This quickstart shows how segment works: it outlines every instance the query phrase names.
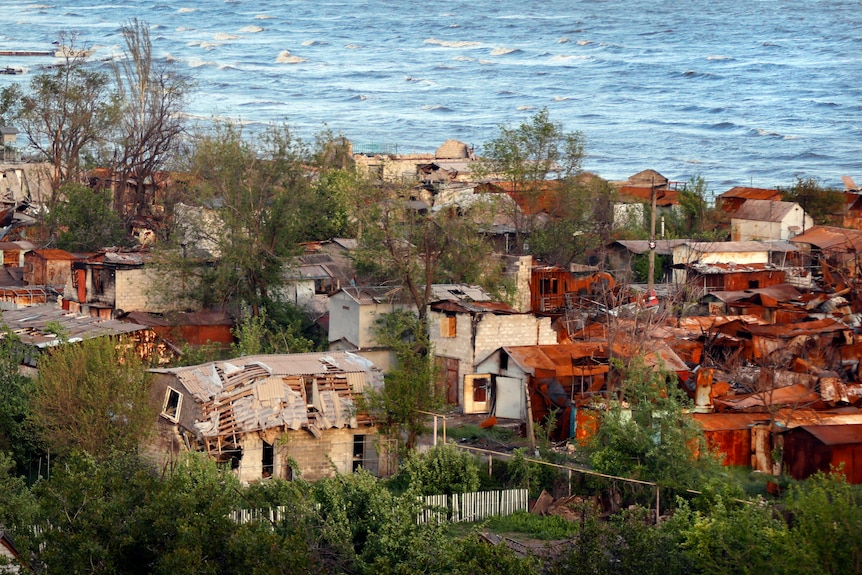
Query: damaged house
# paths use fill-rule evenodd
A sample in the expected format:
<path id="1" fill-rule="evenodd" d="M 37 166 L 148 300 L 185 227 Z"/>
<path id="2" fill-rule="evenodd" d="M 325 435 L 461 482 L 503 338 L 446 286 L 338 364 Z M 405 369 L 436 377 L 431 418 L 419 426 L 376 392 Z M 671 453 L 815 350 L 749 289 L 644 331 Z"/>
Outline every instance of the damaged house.
<path id="1" fill-rule="evenodd" d="M 540 318 L 528 313 L 521 313 L 504 303 L 447 299 L 431 303 L 429 307 L 428 318 L 430 340 L 432 344 L 446 398 L 449 404 L 462 406 L 464 413 L 487 413 L 489 404 L 489 382 L 487 378 L 474 375 L 476 361 L 488 355 L 502 344 L 519 345 L 557 344 L 557 335 L 551 326 L 551 317 Z"/>
<path id="2" fill-rule="evenodd" d="M 359 409 L 358 397 L 367 389 L 379 389 L 383 382 L 382 372 L 368 360 L 349 352 L 295 354 L 251 356 L 187 367 L 153 370 L 155 376 L 151 398 L 159 407 L 159 436 L 154 448 L 158 457 L 167 459 L 184 450 L 202 451 L 222 462 L 229 462 L 241 481 L 250 482 L 272 477 L 290 478 L 300 472 L 303 478 L 312 480 L 338 473 L 349 473 L 363 467 L 375 474 L 387 474 L 386 459 L 379 456 L 373 440 L 376 433 L 371 417 Z"/>

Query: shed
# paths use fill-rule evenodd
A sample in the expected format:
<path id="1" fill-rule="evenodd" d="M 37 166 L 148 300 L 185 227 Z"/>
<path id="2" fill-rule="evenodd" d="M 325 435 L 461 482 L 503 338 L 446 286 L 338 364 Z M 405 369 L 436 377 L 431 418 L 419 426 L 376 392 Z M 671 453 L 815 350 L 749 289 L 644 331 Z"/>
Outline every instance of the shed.
<path id="1" fill-rule="evenodd" d="M 862 483 L 862 424 L 849 424 L 847 425 L 806 425 L 785 431 L 784 436 L 783 463 L 787 472 L 795 479 L 802 480 L 819 471 L 827 472 L 840 466 L 849 483 L 854 484 Z"/>
<path id="2" fill-rule="evenodd" d="M 718 207 L 725 212 L 732 213 L 736 211 L 748 200 L 767 200 L 774 201 L 783 199 L 780 191 L 773 189 L 768 189 L 736 186 L 718 196 L 717 201 Z"/>
<path id="3" fill-rule="evenodd" d="M 79 258 L 74 255 L 61 249 L 41 249 L 29 251 L 24 254 L 24 280 L 26 285 L 51 286 L 59 286 L 61 292 L 71 274 L 71 263 Z"/>
<path id="4" fill-rule="evenodd" d="M 791 202 L 749 199 L 733 214 L 731 220 L 731 240 L 736 241 L 761 240 L 788 240 L 810 228 L 814 225 L 814 221 L 798 203 Z"/>

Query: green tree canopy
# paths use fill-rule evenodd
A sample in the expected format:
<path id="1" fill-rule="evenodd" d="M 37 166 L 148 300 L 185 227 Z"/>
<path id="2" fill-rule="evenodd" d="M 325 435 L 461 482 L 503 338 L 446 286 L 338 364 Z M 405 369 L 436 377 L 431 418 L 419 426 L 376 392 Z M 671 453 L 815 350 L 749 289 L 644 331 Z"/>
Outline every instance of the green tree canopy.
<path id="1" fill-rule="evenodd" d="M 825 187 L 815 178 L 808 178 L 798 177 L 794 184 L 785 188 L 779 187 L 783 200 L 798 203 L 813 220 L 816 225 L 834 225 L 841 222 L 836 218 L 842 211 L 846 200 L 844 195 L 835 190 Z"/>
<path id="2" fill-rule="evenodd" d="M 501 203 L 505 214 L 509 216 L 516 228 L 516 251 L 524 253 L 525 243 L 540 227 L 540 215 L 545 211 L 550 221 L 581 220 L 592 208 L 582 182 L 577 179 L 584 153 L 584 136 L 579 132 L 566 132 L 561 124 L 553 122 L 546 107 L 516 127 L 500 126 L 498 135 L 482 147 L 482 158 L 474 172 L 477 177 L 505 182 L 516 201 Z M 556 180 L 552 190 L 548 180 Z"/>
<path id="3" fill-rule="evenodd" d="M 105 458 L 114 451 L 134 451 L 153 428 L 156 411 L 149 401 L 150 380 L 131 341 L 100 337 L 73 343 L 63 343 L 44 352 L 38 363 L 39 374 L 31 413 L 42 439 L 54 454 L 67 455 L 79 450 L 96 458 Z"/>
<path id="4" fill-rule="evenodd" d="M 61 189 L 67 201 L 59 203 L 47 217 L 50 227 L 58 231 L 57 247 L 72 252 L 85 252 L 94 251 L 107 247 L 128 245 L 129 241 L 124 224 L 112 207 L 110 190 L 95 190 L 81 184 L 67 184 Z"/>

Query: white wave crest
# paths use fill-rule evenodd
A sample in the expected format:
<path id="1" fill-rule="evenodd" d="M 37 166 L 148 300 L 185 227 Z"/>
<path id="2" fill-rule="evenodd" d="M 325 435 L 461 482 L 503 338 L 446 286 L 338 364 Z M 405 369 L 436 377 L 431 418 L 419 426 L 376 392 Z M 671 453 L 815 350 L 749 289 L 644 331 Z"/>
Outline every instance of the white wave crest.
<path id="1" fill-rule="evenodd" d="M 244 33 L 257 33 L 263 31 L 264 28 L 258 26 L 251 25 L 247 26 L 246 26 L 239 30 L 239 32 Z"/>
<path id="2" fill-rule="evenodd" d="M 183 7 L 185 8 L 181 8 L 177 11 L 180 13 L 189 13 L 196 12 L 198 8 Z"/>
<path id="3" fill-rule="evenodd" d="M 476 41 L 449 41 L 433 38 L 422 41 L 424 44 L 428 44 L 437 45 L 444 47 L 459 48 L 469 47 L 473 47 L 481 45 L 481 43 Z"/>
<path id="4" fill-rule="evenodd" d="M 590 45 L 594 43 L 593 41 L 587 40 L 578 40 L 577 43 L 577 45 L 582 46 Z"/>
<path id="5" fill-rule="evenodd" d="M 503 55 L 507 55 L 518 50 L 513 48 L 497 47 L 491 51 L 491 55 L 498 56 Z"/>
<path id="6" fill-rule="evenodd" d="M 517 107 L 517 110 L 522 111 L 530 110 L 534 109 L 534 106 L 528 105 L 521 105 Z"/>
<path id="7" fill-rule="evenodd" d="M 352 49 L 350 50 L 356 49 L 360 49 L 362 46 L 355 44 L 349 44 L 345 45 L 346 50 L 347 49 Z"/>
<path id="8" fill-rule="evenodd" d="M 732 59 L 731 57 L 722 55 L 708 55 L 706 60 L 728 60 Z"/>
<path id="9" fill-rule="evenodd" d="M 269 15 L 261 14 L 255 16 L 255 19 L 262 20 L 272 19 L 276 17 Z"/>
<path id="10" fill-rule="evenodd" d="M 565 37 L 558 39 L 558 43 L 567 43 L 570 41 L 569 38 Z"/>
<path id="11" fill-rule="evenodd" d="M 556 96 L 555 98 L 554 96 L 554 101 L 558 102 L 567 101 L 571 99 L 570 97 L 562 96 Z"/>
<path id="12" fill-rule="evenodd" d="M 208 61 L 197 58 L 192 58 L 187 61 L 189 68 L 197 68 L 205 66 L 215 66 L 218 64 L 213 61 Z"/>
<path id="13" fill-rule="evenodd" d="M 452 59 L 456 61 L 461 61 L 470 62 L 474 60 L 475 59 L 467 56 L 456 56 L 456 57 Z"/>
<path id="14" fill-rule="evenodd" d="M 307 40 L 301 43 L 301 45 L 306 47 L 311 46 L 322 45 L 325 43 L 317 40 Z"/>
<path id="15" fill-rule="evenodd" d="M 232 34 L 220 32 L 214 35 L 214 39 L 218 41 L 222 41 L 233 40 L 239 38 L 239 36 Z"/>
<path id="16" fill-rule="evenodd" d="M 276 59 L 276 63 L 290 64 L 294 64 L 306 62 L 307 58 L 292 55 L 290 51 L 284 50 L 279 53 Z"/>

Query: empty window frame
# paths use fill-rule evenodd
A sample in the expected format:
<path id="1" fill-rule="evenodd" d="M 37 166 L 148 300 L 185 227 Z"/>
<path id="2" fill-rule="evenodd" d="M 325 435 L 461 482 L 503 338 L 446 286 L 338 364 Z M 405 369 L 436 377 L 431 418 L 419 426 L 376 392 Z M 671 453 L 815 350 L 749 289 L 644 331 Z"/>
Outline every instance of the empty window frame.
<path id="1" fill-rule="evenodd" d="M 182 398 L 182 394 L 172 387 L 168 387 L 165 394 L 165 398 L 161 415 L 172 422 L 178 422 L 179 420 Z"/>

